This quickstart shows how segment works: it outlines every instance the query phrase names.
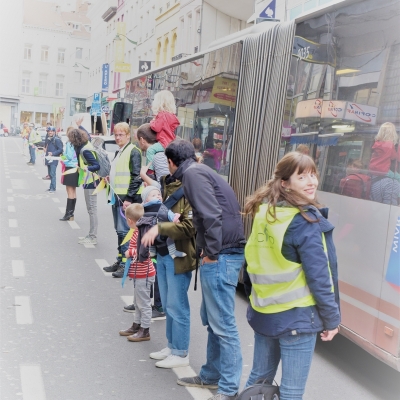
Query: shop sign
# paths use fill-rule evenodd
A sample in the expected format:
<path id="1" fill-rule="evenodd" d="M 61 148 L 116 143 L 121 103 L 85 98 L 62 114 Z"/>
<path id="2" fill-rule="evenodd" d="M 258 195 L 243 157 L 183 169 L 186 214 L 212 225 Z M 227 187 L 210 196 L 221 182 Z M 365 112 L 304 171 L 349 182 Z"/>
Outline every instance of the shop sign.
<path id="1" fill-rule="evenodd" d="M 110 65 L 107 63 L 106 63 L 102 65 L 102 92 L 108 92 L 109 88 L 109 79 Z"/>
<path id="2" fill-rule="evenodd" d="M 131 71 L 131 64 L 129 63 L 119 62 L 115 62 L 115 65 L 114 72 L 130 73 Z"/>
<path id="3" fill-rule="evenodd" d="M 345 114 L 346 106 L 346 102 L 342 101 L 333 101 L 329 100 L 331 101 L 324 101 L 323 104 L 322 109 L 321 118 L 334 119 L 343 119 Z"/>
<path id="4" fill-rule="evenodd" d="M 194 126 L 194 110 L 190 108 L 182 107 L 178 107 L 178 116 L 177 116 L 181 126 L 183 126 L 189 128 L 193 128 Z"/>
<path id="5" fill-rule="evenodd" d="M 320 118 L 321 116 L 322 111 L 323 101 L 322 99 L 311 99 L 313 100 L 309 100 L 301 101 L 297 103 L 295 115 L 295 119 L 315 117 Z"/>
<path id="6" fill-rule="evenodd" d="M 237 94 L 238 82 L 237 80 L 229 79 L 221 77 L 216 77 L 214 83 L 212 91 L 209 102 L 227 106 L 231 107 L 235 107 Z"/>
<path id="7" fill-rule="evenodd" d="M 336 67 L 336 52 L 335 48 L 331 45 L 324 44 L 320 44 L 306 39 L 299 36 L 295 36 L 294 41 L 293 47 L 292 54 L 297 57 L 304 61 L 317 63 L 328 64 Z"/>
<path id="8" fill-rule="evenodd" d="M 373 125 L 375 125 L 378 111 L 378 108 L 370 106 L 363 105 L 351 102 L 347 102 L 347 104 L 344 119 L 363 123 Z"/>

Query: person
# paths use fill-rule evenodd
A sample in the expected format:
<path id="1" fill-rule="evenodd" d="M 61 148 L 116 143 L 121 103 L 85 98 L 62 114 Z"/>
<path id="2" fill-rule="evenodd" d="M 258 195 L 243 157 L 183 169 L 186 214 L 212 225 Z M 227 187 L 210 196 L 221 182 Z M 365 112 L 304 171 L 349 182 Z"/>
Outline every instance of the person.
<path id="1" fill-rule="evenodd" d="M 166 332 L 167 346 L 161 350 L 150 354 L 150 358 L 158 360 L 155 365 L 160 368 L 173 368 L 189 365 L 190 319 L 190 306 L 187 292 L 191 281 L 192 273 L 196 266 L 195 231 L 193 225 L 191 208 L 181 189 L 182 184 L 170 175 L 161 177 L 162 198 L 165 204 L 168 198 L 172 199 L 175 204 L 168 206 L 172 211 L 181 213 L 180 223 L 166 222 L 159 222 L 149 230 L 142 238 L 142 242 L 146 247 L 155 243 L 157 254 L 157 274 L 162 303 L 166 316 Z M 168 251 L 165 237 L 174 240 L 176 248 L 180 251 L 186 253 L 185 257 L 172 258 Z"/>
<path id="2" fill-rule="evenodd" d="M 203 153 L 203 157 L 206 158 L 212 158 L 213 160 L 214 169 L 218 172 L 220 171 L 223 161 L 225 157 L 224 153 L 222 149 L 222 144 L 223 144 L 222 140 L 215 140 L 213 149 L 206 149 Z"/>
<path id="3" fill-rule="evenodd" d="M 296 149 L 295 151 L 296 151 L 303 154 L 308 155 L 310 155 L 310 150 L 309 146 L 308 146 L 304 144 L 299 144 Z"/>
<path id="4" fill-rule="evenodd" d="M 178 379 L 179 385 L 213 388 L 218 387 L 218 393 L 210 399 L 234 399 L 238 391 L 242 369 L 242 359 L 239 336 L 234 315 L 236 287 L 240 270 L 244 261 L 244 251 L 245 239 L 239 204 L 232 189 L 224 179 L 207 166 L 197 162 L 193 145 L 186 140 L 175 140 L 168 145 L 165 152 L 172 177 L 183 183 L 185 197 L 193 208 L 193 222 L 197 232 L 196 240 L 198 249 L 202 249 L 200 275 L 202 292 L 201 317 L 203 325 L 207 326 L 208 336 L 206 364 L 203 365 L 198 376 Z"/>
<path id="5" fill-rule="evenodd" d="M 84 190 L 84 194 L 87 211 L 89 215 L 89 233 L 84 237 L 79 238 L 78 243 L 84 245 L 96 245 L 97 243 L 98 220 L 97 211 L 97 196 L 92 194 L 100 182 L 99 177 L 95 174 L 100 168 L 96 152 L 94 150 L 93 146 L 89 141 L 86 132 L 75 128 L 70 131 L 69 140 L 74 149 L 77 156 L 79 171 L 78 186 L 82 185 Z"/>
<path id="6" fill-rule="evenodd" d="M 247 313 L 247 319 L 254 332 L 255 339 L 253 365 L 246 387 L 253 384 L 260 379 L 272 383 L 281 360 L 282 374 L 279 399 L 284 400 L 302 400 L 311 363 L 318 331 L 322 341 L 330 341 L 338 333 L 340 321 L 337 258 L 332 236 L 334 227 L 327 219 L 328 210 L 320 205 L 316 198 L 318 182 L 317 169 L 312 158 L 297 151 L 286 154 L 277 164 L 273 178 L 246 200 L 244 214 L 253 216 L 252 231 L 245 250 L 247 265 L 247 272 L 244 278 L 250 301 Z"/>
<path id="7" fill-rule="evenodd" d="M 56 171 L 58 164 L 58 160 L 55 160 L 51 157 L 59 157 L 63 152 L 63 145 L 61 141 L 55 134 L 55 127 L 50 127 L 48 131 L 48 136 L 45 142 L 46 151 L 45 154 L 45 164 L 48 169 L 48 175 L 50 178 L 50 186 L 47 192 L 52 195 L 56 190 Z"/>
<path id="8" fill-rule="evenodd" d="M 84 128 L 82 124 L 85 116 L 83 113 L 76 113 L 78 114 L 74 114 L 72 119 L 73 121 L 73 125 L 76 125 L 77 128 L 85 132 L 86 132 L 89 141 L 91 141 L 91 136 L 89 132 Z"/>
<path id="9" fill-rule="evenodd" d="M 197 158 L 198 162 L 203 163 L 204 161 L 204 160 L 202 152 L 202 142 L 200 138 L 194 138 L 192 141 L 195 151 L 195 154 Z"/>
<path id="10" fill-rule="evenodd" d="M 124 254 L 127 258 L 131 257 L 132 259 L 128 272 L 128 276 L 133 280 L 134 288 L 134 298 L 135 312 L 134 321 L 131 327 L 127 329 L 119 331 L 120 336 L 126 336 L 129 341 L 133 342 L 150 341 L 150 336 L 149 328 L 151 321 L 152 311 L 150 295 L 150 289 L 155 279 L 156 272 L 148 253 L 142 260 L 140 256 L 143 253 L 139 251 L 141 244 L 138 242 L 139 230 L 136 225 L 144 214 L 144 209 L 143 205 L 137 203 L 133 203 L 126 208 L 125 213 L 128 226 L 134 231 L 129 243 L 129 247 Z"/>
<path id="11" fill-rule="evenodd" d="M 27 141 L 29 136 L 30 130 L 31 132 L 28 122 L 24 122 L 23 124 L 23 128 L 21 132 L 21 137 L 23 141 L 22 152 L 21 154 L 24 155 L 24 151 L 26 146 L 27 146 Z M 50 177 L 49 178 L 50 180 Z"/>
<path id="12" fill-rule="evenodd" d="M 122 122 L 115 125 L 114 130 L 115 141 L 119 148 L 116 152 L 115 156 L 111 163 L 111 169 L 109 177 L 107 177 L 109 184 L 107 190 L 108 201 L 111 205 L 115 231 L 116 231 L 118 244 L 118 254 L 115 263 L 110 266 L 103 267 L 103 271 L 111 272 L 113 277 L 118 278 L 122 277 L 126 260 L 125 253 L 129 246 L 129 242 L 122 244 L 129 230 L 126 220 L 123 213 L 130 204 L 141 202 L 140 190 L 142 182 L 140 175 L 141 162 L 142 158 L 140 149 L 131 143 L 129 124 Z"/>
<path id="13" fill-rule="evenodd" d="M 74 214 L 76 203 L 76 188 L 78 187 L 79 173 L 77 170 L 76 172 L 65 175 L 63 175 L 61 183 L 66 186 L 67 196 L 67 202 L 65 214 L 59 221 L 74 221 Z M 65 146 L 64 158 L 62 162 L 63 166 L 63 171 L 65 172 L 77 167 L 78 166 L 78 162 L 74 146 L 71 142 L 71 133 L 74 127 L 70 126 L 67 130 L 66 137 L 67 135 L 68 140 Z"/>
<path id="14" fill-rule="evenodd" d="M 40 134 L 35 130 L 28 127 L 29 134 L 28 139 L 29 148 L 30 158 L 29 162 L 26 164 L 31 165 L 35 165 L 36 157 L 36 147 L 42 140 Z"/>

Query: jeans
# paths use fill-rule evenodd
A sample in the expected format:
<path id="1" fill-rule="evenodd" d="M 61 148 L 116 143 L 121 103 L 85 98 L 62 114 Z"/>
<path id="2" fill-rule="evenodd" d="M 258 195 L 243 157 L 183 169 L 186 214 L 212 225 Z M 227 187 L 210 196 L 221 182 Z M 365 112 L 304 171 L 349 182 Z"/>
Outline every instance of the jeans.
<path id="1" fill-rule="evenodd" d="M 217 261 L 209 263 L 203 263 L 200 268 L 200 277 L 202 292 L 202 301 L 200 313 L 203 325 L 207 327 L 208 332 L 207 353 L 207 362 L 202 367 L 199 375 L 202 381 L 212 384 L 218 384 L 218 393 L 233 396 L 238 392 L 242 370 L 242 357 L 239 336 L 234 313 L 236 288 L 239 274 L 244 258 L 244 254 L 220 254 Z"/>
<path id="2" fill-rule="evenodd" d="M 126 235 L 129 231 L 129 227 L 125 218 L 121 215 L 121 211 L 124 216 L 124 212 L 122 208 L 119 204 L 112 205 L 112 211 L 114 223 L 114 227 L 117 234 L 118 242 L 118 253 L 117 260 L 121 262 L 125 263 L 126 260 L 125 253 L 129 246 L 129 241 L 123 245 L 121 245 Z"/>
<path id="3" fill-rule="evenodd" d="M 56 189 L 56 173 L 58 162 L 56 161 L 52 161 L 51 163 L 47 165 L 48 170 L 48 174 L 50 177 L 50 185 L 49 189 L 52 191 L 55 191 Z"/>
<path id="4" fill-rule="evenodd" d="M 96 238 L 97 236 L 98 225 L 97 208 L 97 195 L 92 196 L 91 193 L 92 194 L 95 189 L 84 189 L 84 195 L 88 214 L 89 214 L 90 223 L 89 236 L 91 238 Z"/>
<path id="5" fill-rule="evenodd" d="M 161 256 L 157 254 L 157 268 L 158 282 L 163 308 L 166 315 L 166 334 L 168 345 L 173 355 L 183 356 L 187 356 L 189 347 L 190 335 L 190 309 L 187 291 L 189 287 L 192 275 L 192 271 L 180 274 L 175 274 L 174 261 L 170 255 Z"/>
<path id="6" fill-rule="evenodd" d="M 36 156 L 36 148 L 32 146 L 29 145 L 30 161 L 33 164 L 35 164 Z"/>
<path id="7" fill-rule="evenodd" d="M 155 276 L 151 276 L 153 277 L 135 279 L 133 280 L 134 284 L 134 301 L 135 309 L 134 318 L 134 322 L 141 325 L 142 328 L 149 328 L 151 323 L 152 311 L 150 295 L 150 290 L 154 282 Z"/>
<path id="8" fill-rule="evenodd" d="M 310 368 L 316 341 L 317 333 L 301 334 L 274 339 L 255 333 L 255 337 L 253 367 L 245 387 L 253 384 L 259 379 L 267 379 L 268 383 L 272 383 L 276 373 L 280 360 L 282 360 L 282 376 L 280 388 L 280 400 L 301 400 L 305 390 L 306 383 Z"/>

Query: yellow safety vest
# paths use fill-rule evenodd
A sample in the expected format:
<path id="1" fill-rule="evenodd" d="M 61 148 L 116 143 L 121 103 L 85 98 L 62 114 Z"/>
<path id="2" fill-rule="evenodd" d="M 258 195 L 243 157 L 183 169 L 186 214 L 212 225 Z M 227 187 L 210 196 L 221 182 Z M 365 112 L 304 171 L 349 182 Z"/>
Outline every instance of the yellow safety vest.
<path id="1" fill-rule="evenodd" d="M 30 135 L 29 136 L 28 142 L 31 144 L 33 144 L 38 143 L 42 141 L 41 136 L 37 131 L 31 131 Z"/>
<path id="2" fill-rule="evenodd" d="M 252 292 L 250 298 L 251 305 L 257 312 L 268 314 L 282 312 L 297 307 L 304 307 L 315 305 L 316 301 L 311 293 L 301 264 L 287 260 L 282 254 L 281 250 L 285 233 L 293 219 L 299 212 L 298 208 L 276 207 L 277 220 L 272 223 L 266 221 L 268 204 L 261 204 L 254 220 L 250 237 L 245 248 L 245 255 L 248 266 L 247 270 L 252 283 Z M 322 240 L 326 257 L 327 255 L 327 248 L 324 234 L 322 234 Z"/>
<path id="3" fill-rule="evenodd" d="M 80 173 L 79 175 L 79 179 L 78 184 L 79 185 L 83 184 L 88 185 L 92 183 L 99 178 L 95 178 L 94 174 L 89 171 L 85 171 L 85 173 L 84 174 Z M 84 151 L 88 150 L 92 152 L 93 156 L 97 159 L 97 155 L 92 144 L 89 141 L 82 149 L 79 155 L 79 166 L 88 165 L 85 159 L 82 155 L 83 151 Z"/>

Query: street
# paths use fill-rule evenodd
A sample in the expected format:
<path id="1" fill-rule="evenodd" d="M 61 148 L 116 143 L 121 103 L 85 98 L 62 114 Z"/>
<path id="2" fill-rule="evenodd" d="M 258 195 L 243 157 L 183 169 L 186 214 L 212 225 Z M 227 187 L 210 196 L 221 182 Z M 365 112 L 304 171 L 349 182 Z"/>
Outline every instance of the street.
<path id="1" fill-rule="evenodd" d="M 131 344 L 117 332 L 129 327 L 133 322 L 132 314 L 123 312 L 123 306 L 132 303 L 133 285 L 128 280 L 122 290 L 120 281 L 103 272 L 102 267 L 113 263 L 116 251 L 116 239 L 110 208 L 106 203 L 104 191 L 98 195 L 99 233 L 97 246 L 78 244 L 78 237 L 87 235 L 89 221 L 81 188 L 77 192 L 77 205 L 74 222 L 59 222 L 65 210 L 66 194 L 65 187 L 60 184 L 60 168 L 58 168 L 57 191 L 52 195 L 45 193 L 50 183 L 41 179 L 47 172 L 39 155 L 34 166 L 27 166 L 28 158 L 22 154 L 22 141 L 19 137 L 0 138 L 1 170 L 1 194 L 0 201 L 1 223 L 1 283 L 1 400 L 31 400 L 147 399 L 206 400 L 213 395 L 209 390 L 181 387 L 176 384 L 177 377 L 197 374 L 205 360 L 206 350 L 206 328 L 202 326 L 199 314 L 202 290 L 193 291 L 194 273 L 189 291 L 191 306 L 190 366 L 173 370 L 156 368 L 148 353 L 165 348 L 165 321 L 153 321 L 150 329 L 151 341 Z M 344 399 L 359 400 L 398 399 L 400 388 L 400 374 L 382 363 L 339 335 L 331 344 L 318 342 L 304 398 L 308 400 L 327 400 Z M 242 291 L 238 289 L 236 315 L 242 344 L 243 362 L 242 388 L 251 370 L 253 343 L 253 333 L 246 320 L 247 301 Z"/>

